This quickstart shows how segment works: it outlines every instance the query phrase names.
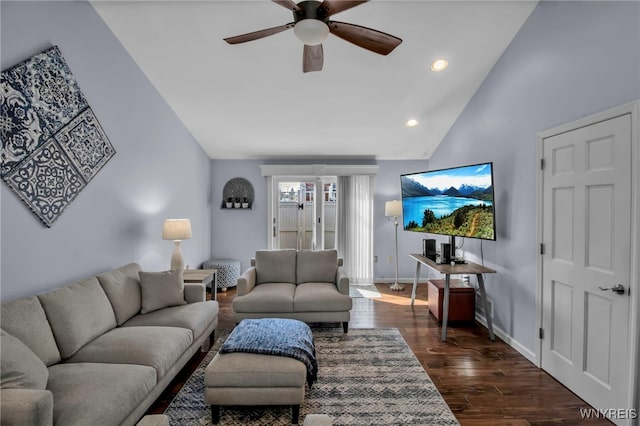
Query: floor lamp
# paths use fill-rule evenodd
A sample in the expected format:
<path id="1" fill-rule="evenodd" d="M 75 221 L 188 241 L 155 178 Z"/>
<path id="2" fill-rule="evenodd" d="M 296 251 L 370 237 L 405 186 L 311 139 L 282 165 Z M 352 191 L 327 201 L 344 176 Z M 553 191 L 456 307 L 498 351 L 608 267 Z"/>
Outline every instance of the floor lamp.
<path id="1" fill-rule="evenodd" d="M 397 217 L 402 215 L 402 205 L 401 201 L 394 200 L 392 201 L 387 201 L 385 204 L 385 217 L 394 217 L 395 233 L 395 282 L 390 287 L 390 289 L 396 291 L 400 291 L 404 289 L 404 285 L 398 283 L 398 222 Z"/>

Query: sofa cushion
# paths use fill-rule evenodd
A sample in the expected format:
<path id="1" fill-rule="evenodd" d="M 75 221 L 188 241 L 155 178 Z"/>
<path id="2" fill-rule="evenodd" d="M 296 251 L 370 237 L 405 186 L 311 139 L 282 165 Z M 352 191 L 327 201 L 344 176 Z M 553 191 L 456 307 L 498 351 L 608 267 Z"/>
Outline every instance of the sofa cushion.
<path id="1" fill-rule="evenodd" d="M 293 312 L 294 303 L 293 302 L 296 285 L 292 283 L 264 283 L 254 287 L 252 291 L 245 295 L 236 297 L 232 303 L 234 312 L 259 312 L 271 313 Z"/>
<path id="2" fill-rule="evenodd" d="M 0 329 L 0 388 L 24 388 L 44 390 L 46 386 L 48 377 L 48 371 L 46 366 L 39 357 L 17 338 L 9 334 L 4 330 Z"/>
<path id="3" fill-rule="evenodd" d="M 47 366 L 57 363 L 62 359 L 54 338 L 53 332 L 47 319 L 43 308 L 36 295 L 2 305 L 0 309 L 0 323 L 3 329 L 13 336 L 17 338 L 33 351 Z"/>
<path id="4" fill-rule="evenodd" d="M 1 418 L 0 424 L 14 426 L 49 426 L 53 425 L 53 396 L 52 392 L 45 390 L 18 388 L 11 389 L 2 389 L 0 400 L 0 408 Z"/>
<path id="5" fill-rule="evenodd" d="M 148 366 L 127 364 L 113 364 L 95 363 L 73 364 L 63 363 L 50 367 L 48 389 L 52 391 L 54 400 L 54 420 L 53 424 L 69 426 L 106 425 L 119 425 L 137 408 L 152 390 L 156 383 L 156 373 L 154 369 Z"/>
<path id="6" fill-rule="evenodd" d="M 90 277 L 38 296 L 50 323 L 63 359 L 69 358 L 80 348 L 97 337 L 116 327 L 116 321 L 114 312 L 108 298 L 99 283 L 96 277 Z"/>
<path id="7" fill-rule="evenodd" d="M 267 283 L 296 283 L 296 250 L 262 250 L 256 252 L 255 262 L 256 274 L 256 284 Z"/>
<path id="8" fill-rule="evenodd" d="M 182 270 L 169 270 L 171 271 L 151 272 L 139 271 L 142 298 L 141 305 L 141 313 L 145 314 L 153 311 L 171 306 L 183 305 L 187 303 L 184 299 L 184 289 L 183 274 Z"/>
<path id="9" fill-rule="evenodd" d="M 161 379 L 180 357 L 190 346 L 193 341 L 191 331 L 185 328 L 152 326 L 141 326 L 137 327 L 122 327 L 114 329 L 100 336 L 82 348 L 72 357 L 67 360 L 68 363 L 109 363 L 146 365 L 154 368 L 157 372 L 157 380 Z"/>
<path id="10" fill-rule="evenodd" d="M 352 300 L 350 296 L 340 293 L 335 284 L 327 283 L 304 283 L 297 286 L 294 298 L 294 308 L 295 312 L 336 312 L 347 311 L 352 308 Z"/>
<path id="11" fill-rule="evenodd" d="M 198 339 L 211 323 L 213 323 L 218 315 L 219 311 L 218 303 L 214 301 L 206 301 L 171 307 L 156 311 L 147 314 L 135 316 L 125 323 L 122 327 L 141 326 L 161 326 L 180 327 L 192 330 L 194 341 Z"/>
<path id="12" fill-rule="evenodd" d="M 100 274 L 97 277 L 113 308 L 115 315 L 117 324 L 121 325 L 129 319 L 140 312 L 141 308 L 141 293 L 139 275 L 141 268 L 139 264 L 135 263 L 131 263 L 111 271 Z"/>
<path id="13" fill-rule="evenodd" d="M 318 251 L 306 250 L 297 252 L 297 283 L 316 282 L 323 282 L 336 283 L 336 273 L 338 265 L 337 254 L 337 250 L 320 250 Z"/>

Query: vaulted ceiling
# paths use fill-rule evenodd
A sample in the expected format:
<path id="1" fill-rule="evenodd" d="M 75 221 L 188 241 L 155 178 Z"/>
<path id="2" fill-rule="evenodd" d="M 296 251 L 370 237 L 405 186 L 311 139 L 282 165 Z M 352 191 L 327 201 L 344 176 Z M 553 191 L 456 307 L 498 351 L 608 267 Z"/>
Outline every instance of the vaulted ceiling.
<path id="1" fill-rule="evenodd" d="M 395 1 L 374 0 L 334 15 L 332 19 L 376 29 L 399 37 L 404 41 L 388 56 L 378 55 L 332 35 L 324 42 L 324 69 L 319 72 L 302 73 L 303 46 L 291 30 L 258 40 L 234 45 L 223 42 L 224 38 L 284 24 L 294 20 L 290 11 L 270 1 L 92 1 L 93 6 L 159 92 L 210 157 L 217 159 L 256 159 L 309 157 L 330 158 L 428 159 L 435 150 L 477 89 L 537 4 L 532 1 Z M 438 74 L 430 70 L 431 61 L 441 57 L 448 59 L 449 67 Z M 404 124 L 411 118 L 420 121 L 414 128 Z"/>

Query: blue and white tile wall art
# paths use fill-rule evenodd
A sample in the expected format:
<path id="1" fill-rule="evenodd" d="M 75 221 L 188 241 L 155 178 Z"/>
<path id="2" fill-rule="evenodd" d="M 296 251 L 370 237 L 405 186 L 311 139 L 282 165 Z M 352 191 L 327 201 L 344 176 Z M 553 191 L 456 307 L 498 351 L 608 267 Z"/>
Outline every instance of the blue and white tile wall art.
<path id="1" fill-rule="evenodd" d="M 89 182 L 114 155 L 115 151 L 81 91 L 58 47 L 55 46 L 2 72 L 0 78 L 0 135 L 2 139 L 1 165 L 0 172 L 2 179 L 47 227 L 51 227 L 53 223 Z"/>

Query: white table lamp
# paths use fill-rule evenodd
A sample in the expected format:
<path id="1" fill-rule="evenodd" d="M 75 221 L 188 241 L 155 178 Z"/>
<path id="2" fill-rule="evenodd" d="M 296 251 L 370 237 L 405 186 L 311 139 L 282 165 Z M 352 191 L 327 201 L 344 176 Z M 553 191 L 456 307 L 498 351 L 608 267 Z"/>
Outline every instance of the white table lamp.
<path id="1" fill-rule="evenodd" d="M 184 264 L 180 244 L 182 240 L 189 239 L 192 237 L 190 219 L 165 219 L 163 226 L 163 231 L 162 238 L 166 240 L 174 240 L 174 248 L 171 259 L 171 270 L 184 270 Z"/>
<path id="2" fill-rule="evenodd" d="M 397 200 L 387 201 L 385 204 L 385 217 L 394 217 L 395 233 L 395 282 L 390 287 L 390 289 L 396 291 L 400 291 L 404 289 L 404 285 L 398 283 L 398 222 L 397 218 L 402 215 L 402 202 Z"/>

